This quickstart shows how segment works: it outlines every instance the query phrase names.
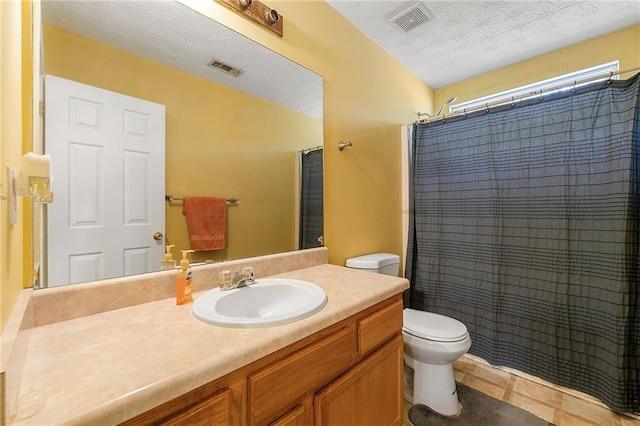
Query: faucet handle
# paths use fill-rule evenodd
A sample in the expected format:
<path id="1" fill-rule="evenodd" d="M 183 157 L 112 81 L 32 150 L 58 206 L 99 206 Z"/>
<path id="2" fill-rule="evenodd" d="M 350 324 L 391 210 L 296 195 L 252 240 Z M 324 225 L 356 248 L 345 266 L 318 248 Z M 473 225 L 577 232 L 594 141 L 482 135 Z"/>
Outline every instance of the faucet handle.
<path id="1" fill-rule="evenodd" d="M 232 284 L 232 278 L 231 271 L 229 270 L 224 270 L 220 272 L 220 288 L 224 290 L 225 289 L 230 289 Z"/>
<path id="2" fill-rule="evenodd" d="M 254 279 L 254 271 L 253 267 L 249 266 L 247 266 L 242 269 L 242 274 L 248 281 L 252 282 Z"/>

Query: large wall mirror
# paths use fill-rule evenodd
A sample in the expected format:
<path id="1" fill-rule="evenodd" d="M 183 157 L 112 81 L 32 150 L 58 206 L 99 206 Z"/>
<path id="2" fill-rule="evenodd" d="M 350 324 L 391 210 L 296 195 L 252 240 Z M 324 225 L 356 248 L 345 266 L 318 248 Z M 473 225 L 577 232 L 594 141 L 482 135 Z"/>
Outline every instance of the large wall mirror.
<path id="1" fill-rule="evenodd" d="M 322 120 L 322 77 L 175 1 L 44 1 L 42 5 L 42 43 L 46 108 L 44 142 L 45 152 L 51 152 L 54 201 L 41 211 L 45 222 L 42 240 L 34 240 L 34 247 L 43 247 L 38 288 L 159 270 L 165 245 L 173 245 L 174 259 L 179 259 L 181 250 L 191 249 L 182 198 L 192 196 L 219 197 L 230 200 L 226 209 L 226 241 L 222 249 L 193 252 L 192 262 L 215 262 L 300 249 L 301 187 L 305 187 L 302 170 L 303 154 L 323 145 Z M 113 219 L 126 227 L 139 229 L 154 214 L 164 222 L 164 229 L 144 228 L 149 242 L 128 247 L 117 255 L 122 270 L 118 275 L 106 272 L 106 246 L 125 240 L 124 230 L 99 230 L 106 219 Z M 124 120 L 113 125 L 136 141 L 117 156 L 121 164 L 113 167 L 103 161 L 107 155 L 101 144 L 109 138 L 93 132 L 112 123 L 108 115 L 110 92 L 122 97 L 125 102 L 115 115 Z M 144 139 L 156 124 L 163 130 L 164 159 L 158 174 L 150 173 Z M 160 106 L 161 119 L 154 121 L 153 112 L 138 108 L 138 101 Z M 62 265 L 68 279 L 53 277 L 53 266 Z M 65 227 L 73 229 L 74 235 L 60 233 Z M 161 253 L 149 255 L 147 245 Z M 61 133 L 55 133 L 59 123 L 65 124 Z M 76 249 L 75 243 L 89 247 Z"/>

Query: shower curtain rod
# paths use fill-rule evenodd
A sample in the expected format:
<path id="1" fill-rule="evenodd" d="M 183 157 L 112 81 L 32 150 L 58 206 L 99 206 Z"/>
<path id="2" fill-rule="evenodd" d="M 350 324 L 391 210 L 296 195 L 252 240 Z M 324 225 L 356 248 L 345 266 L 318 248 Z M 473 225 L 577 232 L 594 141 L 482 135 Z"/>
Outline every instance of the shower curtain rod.
<path id="1" fill-rule="evenodd" d="M 302 154 L 314 151 L 321 149 L 323 149 L 323 146 L 315 146 L 317 147 L 313 147 L 300 150 L 299 153 L 303 153 Z"/>
<path id="2" fill-rule="evenodd" d="M 506 97 L 474 107 L 455 112 L 449 115 L 444 115 L 424 119 L 416 120 L 414 124 L 432 123 L 449 118 L 467 114 L 478 110 L 491 108 L 491 107 L 529 98 L 551 92 L 568 87 L 585 84 L 594 81 L 603 79 L 608 77 L 606 84 L 610 81 L 613 76 L 640 70 L 640 67 L 639 67 L 629 69 L 601 74 L 596 76 L 585 78 L 557 85 L 544 90 L 536 91 L 521 95 L 516 96 Z"/>

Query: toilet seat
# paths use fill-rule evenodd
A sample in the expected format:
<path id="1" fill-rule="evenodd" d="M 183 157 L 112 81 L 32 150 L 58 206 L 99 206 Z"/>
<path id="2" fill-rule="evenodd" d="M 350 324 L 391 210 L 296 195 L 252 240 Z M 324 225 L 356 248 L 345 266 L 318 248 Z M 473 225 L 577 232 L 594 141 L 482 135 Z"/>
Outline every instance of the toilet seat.
<path id="1" fill-rule="evenodd" d="M 463 340 L 469 337 L 466 326 L 456 319 L 443 315 L 411 309 L 403 309 L 403 331 L 416 337 L 424 339 L 442 342 L 454 342 Z"/>

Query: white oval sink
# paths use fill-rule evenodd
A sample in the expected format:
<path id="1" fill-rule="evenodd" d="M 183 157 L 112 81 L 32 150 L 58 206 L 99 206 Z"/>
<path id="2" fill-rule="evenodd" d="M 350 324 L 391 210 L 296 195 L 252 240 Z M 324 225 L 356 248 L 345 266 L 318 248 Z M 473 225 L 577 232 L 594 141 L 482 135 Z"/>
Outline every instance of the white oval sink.
<path id="1" fill-rule="evenodd" d="M 206 323 L 228 327 L 264 327 L 292 322 L 310 316 L 323 308 L 327 301 L 326 294 L 323 289 L 315 284 L 301 280 L 281 278 L 268 278 L 264 279 L 256 279 L 254 283 L 237 289 L 222 291 L 218 288 L 209 291 L 198 297 L 194 302 L 192 308 L 192 313 L 194 317 Z"/>

